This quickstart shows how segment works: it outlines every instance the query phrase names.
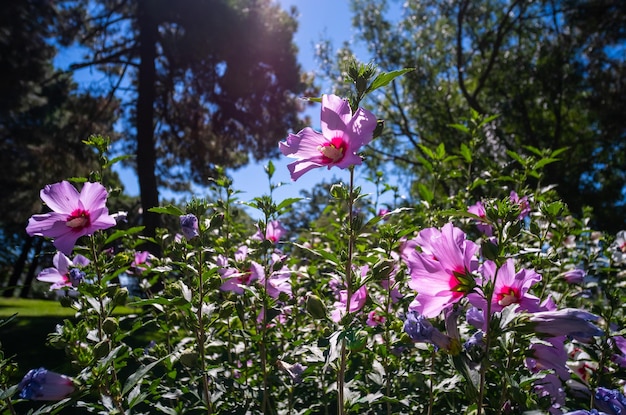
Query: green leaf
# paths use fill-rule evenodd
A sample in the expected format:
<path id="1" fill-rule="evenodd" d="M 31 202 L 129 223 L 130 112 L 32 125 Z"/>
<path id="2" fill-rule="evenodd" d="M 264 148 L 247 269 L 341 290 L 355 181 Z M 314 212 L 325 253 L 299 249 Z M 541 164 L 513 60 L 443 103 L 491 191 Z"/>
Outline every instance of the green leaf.
<path id="1" fill-rule="evenodd" d="M 169 356 L 162 357 L 162 358 L 142 367 L 137 370 L 131 375 L 127 379 L 122 390 L 122 394 L 125 395 L 140 381 L 141 381 L 150 370 L 164 359 Z"/>
<path id="2" fill-rule="evenodd" d="M 443 142 L 439 144 L 436 149 L 436 158 L 440 160 L 444 158 L 446 153 L 444 144 Z"/>
<path id="3" fill-rule="evenodd" d="M 66 180 L 73 183 L 84 183 L 88 181 L 87 178 L 83 177 L 69 177 L 71 178 L 67 178 Z"/>
<path id="4" fill-rule="evenodd" d="M 472 161 L 472 155 L 471 151 L 467 145 L 463 143 L 462 143 L 460 147 L 460 152 L 464 159 L 467 163 L 471 163 Z"/>
<path id="5" fill-rule="evenodd" d="M 19 385 L 14 385 L 4 390 L 0 390 L 0 400 L 3 400 L 11 398 L 18 390 Z"/>
<path id="6" fill-rule="evenodd" d="M 418 192 L 422 200 L 425 201 L 429 203 L 433 200 L 434 196 L 433 192 L 424 184 L 422 183 L 418 183 Z"/>
<path id="7" fill-rule="evenodd" d="M 275 167 L 271 159 L 265 167 L 265 170 L 269 177 L 270 178 L 272 177 L 275 171 Z"/>
<path id="8" fill-rule="evenodd" d="M 335 265 L 338 265 L 342 263 L 342 262 L 339 257 L 331 252 L 322 249 L 318 250 L 314 250 L 305 246 L 300 244 L 294 243 L 295 246 L 302 249 L 321 257 L 325 259 L 329 262 Z"/>
<path id="9" fill-rule="evenodd" d="M 119 156 L 115 157 L 107 162 L 107 163 L 102 167 L 107 168 L 113 165 L 118 162 L 122 161 L 123 160 L 129 159 L 133 157 L 132 155 L 121 155 L 123 156 Z"/>
<path id="10" fill-rule="evenodd" d="M 302 100 L 314 102 L 320 103 L 322 102 L 322 98 L 320 97 L 301 97 Z"/>
<path id="11" fill-rule="evenodd" d="M 530 152 L 531 152 L 540 157 L 544 156 L 543 155 L 542 151 L 536 147 L 528 145 L 522 147 Z"/>
<path id="12" fill-rule="evenodd" d="M 480 121 L 480 122 L 477 127 L 479 127 L 479 128 L 485 125 L 498 118 L 501 115 L 493 115 L 486 117 Z"/>
<path id="13" fill-rule="evenodd" d="M 546 165 L 549 164 L 559 161 L 559 159 L 553 158 L 544 158 L 540 160 L 534 165 L 535 170 L 536 169 L 540 169 Z"/>
<path id="14" fill-rule="evenodd" d="M 523 166 L 527 165 L 526 164 L 526 161 L 518 154 L 517 153 L 510 150 L 507 150 L 506 152 L 508 156 L 517 161 Z"/>
<path id="15" fill-rule="evenodd" d="M 388 72 L 384 72 L 380 74 L 375 78 L 366 91 L 366 93 L 370 93 L 377 89 L 387 85 L 391 82 L 396 78 L 405 74 L 411 71 L 415 70 L 415 68 L 404 68 L 404 69 Z"/>
<path id="16" fill-rule="evenodd" d="M 138 227 L 134 227 L 124 230 L 118 230 L 109 235 L 105 242 L 105 245 L 110 243 L 124 236 L 126 236 L 136 234 L 142 231 L 145 227 L 143 226 L 136 226 Z"/>
<path id="17" fill-rule="evenodd" d="M 420 144 L 418 146 L 421 151 L 428 157 L 432 159 L 436 158 L 432 150 L 424 145 Z"/>
<path id="18" fill-rule="evenodd" d="M 417 156 L 419 157 L 416 157 L 417 161 L 420 162 L 431 174 L 434 170 L 434 168 L 431 162 L 430 162 L 425 158 L 421 156 Z"/>
<path id="19" fill-rule="evenodd" d="M 149 211 L 154 213 L 167 214 L 177 216 L 181 216 L 185 214 L 181 209 L 177 207 L 172 205 L 168 205 L 168 206 L 150 208 Z"/>
<path id="20" fill-rule="evenodd" d="M 287 198 L 280 202 L 276 208 L 276 209 L 280 214 L 284 210 L 285 210 L 293 204 L 303 199 L 301 198 Z"/>
<path id="21" fill-rule="evenodd" d="M 464 133 L 470 134 L 471 133 L 469 128 L 466 126 L 462 124 L 454 123 L 456 124 L 449 124 L 448 126 Z"/>
<path id="22" fill-rule="evenodd" d="M 563 147 L 553 151 L 551 155 L 551 157 L 556 157 L 562 153 L 569 150 L 569 147 Z"/>

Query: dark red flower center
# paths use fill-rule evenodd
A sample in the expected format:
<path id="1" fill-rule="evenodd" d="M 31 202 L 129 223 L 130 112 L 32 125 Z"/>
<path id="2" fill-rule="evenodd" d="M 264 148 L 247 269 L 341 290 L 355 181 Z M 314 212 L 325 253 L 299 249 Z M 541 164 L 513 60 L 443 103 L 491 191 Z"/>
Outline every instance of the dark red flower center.
<path id="1" fill-rule="evenodd" d="M 77 232 L 81 230 L 90 226 L 91 225 L 90 214 L 88 211 L 81 209 L 75 209 L 72 213 L 68 218 L 65 224 L 72 229 Z"/>
<path id="2" fill-rule="evenodd" d="M 331 140 L 318 147 L 318 149 L 321 153 L 323 157 L 323 163 L 328 164 L 333 163 L 337 163 L 342 160 L 346 153 L 348 145 L 341 137 L 336 137 Z"/>
<path id="3" fill-rule="evenodd" d="M 520 299 L 520 292 L 518 288 L 504 286 L 496 295 L 497 303 L 501 306 L 505 307 L 509 305 L 514 303 L 518 303 Z"/>
<path id="4" fill-rule="evenodd" d="M 459 298 L 472 291 L 475 285 L 475 282 L 471 274 L 467 271 L 460 268 L 452 272 L 448 281 L 449 288 L 452 293 L 452 297 L 455 299 Z"/>

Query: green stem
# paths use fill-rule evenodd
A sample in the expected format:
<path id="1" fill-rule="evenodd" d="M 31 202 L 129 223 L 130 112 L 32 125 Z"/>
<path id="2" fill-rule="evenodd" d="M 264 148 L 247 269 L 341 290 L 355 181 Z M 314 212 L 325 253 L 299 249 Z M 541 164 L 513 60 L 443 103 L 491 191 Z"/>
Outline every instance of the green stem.
<path id="1" fill-rule="evenodd" d="M 263 388 L 262 413 L 268 413 L 269 398 L 271 389 L 267 367 L 268 355 L 266 346 L 268 343 L 268 322 L 267 317 L 270 307 L 268 295 L 268 283 L 271 273 L 270 262 L 271 256 L 266 248 L 264 251 L 264 272 L 265 276 L 264 280 L 262 297 L 263 301 L 263 317 L 261 331 L 262 329 L 262 341 L 260 346 L 261 360 L 263 379 Z M 266 211 L 265 216 L 264 229 L 261 229 L 262 235 L 262 244 L 266 244 L 267 227 L 270 220 L 270 216 Z"/>
<path id="2" fill-rule="evenodd" d="M 350 170 L 349 193 L 347 202 L 348 214 L 348 253 L 346 261 L 345 275 L 346 295 L 346 310 L 345 317 L 343 321 L 344 336 L 342 338 L 340 360 L 340 365 L 337 382 L 338 388 L 338 415 L 345 415 L 344 389 L 345 385 L 345 375 L 347 364 L 347 351 L 345 333 L 346 329 L 350 326 L 351 320 L 351 315 L 350 311 L 352 292 L 352 263 L 355 240 L 353 225 L 354 189 L 354 166 L 350 166 Z"/>
<path id="3" fill-rule="evenodd" d="M 495 287 L 499 270 L 499 266 L 497 266 L 491 287 L 486 294 L 487 309 L 484 316 L 485 322 L 485 354 L 482 360 L 480 371 L 479 395 L 478 402 L 477 415 L 481 415 L 483 410 L 485 389 L 486 373 L 489 363 L 489 356 L 491 341 L 491 336 L 490 323 L 492 308 L 491 310 L 491 305 L 493 294 L 493 287 Z M 501 246 L 502 241 L 500 239 L 498 246 Z"/>
<path id="4" fill-rule="evenodd" d="M 203 392 L 207 407 L 207 413 L 210 414 L 214 411 L 212 409 L 211 398 L 209 388 L 209 381 L 206 368 L 205 351 L 206 335 L 204 327 L 203 316 L 202 312 L 204 301 L 204 289 L 203 268 L 202 251 L 199 247 L 198 252 L 198 275 L 199 279 L 198 294 L 199 299 L 196 313 L 198 325 L 196 333 L 197 348 L 200 359 Z"/>
<path id="5" fill-rule="evenodd" d="M 433 348 L 431 352 L 431 356 L 429 380 L 429 404 L 427 412 L 427 415 L 432 415 L 432 412 L 434 404 L 434 386 L 433 386 L 435 366 L 435 349 Z"/>
<path id="6" fill-rule="evenodd" d="M 94 270 L 96 275 L 97 285 L 101 290 L 98 293 L 98 301 L 99 305 L 97 326 L 98 332 L 98 340 L 101 341 L 103 340 L 103 323 L 104 319 L 103 315 L 104 311 L 104 306 L 103 295 L 104 287 L 102 287 L 102 276 L 98 262 L 97 250 L 96 250 L 94 238 L 92 237 L 90 238 L 91 244 L 91 248 L 94 266 Z"/>
<path id="7" fill-rule="evenodd" d="M 108 313 L 105 309 L 104 301 L 103 297 L 106 287 L 103 286 L 102 272 L 99 265 L 97 251 L 93 235 L 90 239 L 94 268 L 96 276 L 97 285 L 100 290 L 98 293 L 98 303 L 99 305 L 97 326 L 99 343 L 100 342 L 104 341 L 103 323 Z M 104 386 L 107 395 L 111 397 L 117 408 L 120 413 L 125 413 L 122 404 L 122 398 L 119 394 L 119 388 L 116 388 L 117 396 L 112 396 L 111 387 L 111 383 L 115 384 L 119 383 L 117 378 L 117 374 L 113 360 L 110 364 L 111 368 L 112 383 L 109 378 L 107 378 Z"/>

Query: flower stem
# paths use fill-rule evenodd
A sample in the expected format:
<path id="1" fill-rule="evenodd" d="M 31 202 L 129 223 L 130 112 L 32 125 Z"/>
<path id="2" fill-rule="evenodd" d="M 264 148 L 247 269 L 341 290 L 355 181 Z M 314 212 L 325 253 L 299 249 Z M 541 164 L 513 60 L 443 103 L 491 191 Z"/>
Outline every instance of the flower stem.
<path id="1" fill-rule="evenodd" d="M 207 414 L 213 413 L 209 388 L 209 381 L 206 368 L 205 351 L 206 336 L 203 319 L 203 313 L 204 295 L 205 297 L 204 289 L 202 249 L 198 249 L 198 275 L 199 279 L 198 292 L 198 304 L 196 312 L 198 325 L 196 333 L 197 350 L 199 355 L 202 380 L 203 393 L 206 400 Z"/>
<path id="2" fill-rule="evenodd" d="M 350 171 L 349 192 L 347 201 L 348 215 L 348 249 L 345 272 L 346 298 L 346 313 L 343 322 L 344 333 L 341 344 L 340 365 L 337 382 L 338 392 L 338 414 L 342 415 L 346 414 L 344 406 L 345 404 L 344 400 L 345 374 L 347 366 L 347 356 L 345 330 L 350 326 L 351 321 L 350 314 L 352 290 L 352 260 L 355 241 L 355 231 L 353 228 L 354 186 L 354 166 L 350 166 Z"/>

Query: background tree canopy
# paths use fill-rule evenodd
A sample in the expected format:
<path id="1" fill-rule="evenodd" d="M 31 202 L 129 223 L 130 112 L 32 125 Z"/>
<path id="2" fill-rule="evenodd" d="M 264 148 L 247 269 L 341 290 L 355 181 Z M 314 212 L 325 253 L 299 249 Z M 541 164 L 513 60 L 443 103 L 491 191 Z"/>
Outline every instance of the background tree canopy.
<path id="1" fill-rule="evenodd" d="M 178 190 L 189 188 L 191 182 L 207 185 L 207 178 L 215 175 L 215 166 L 239 167 L 247 163 L 251 155 L 256 160 L 277 154 L 276 138 L 285 136 L 288 129 L 299 126 L 298 112 L 303 108 L 296 100 L 305 90 L 306 85 L 301 79 L 301 70 L 295 58 L 296 50 L 292 40 L 296 27 L 295 19 L 270 0 L 190 0 L 176 1 L 117 0 L 113 1 L 95 1 L 87 8 L 83 2 L 67 1 L 61 4 L 67 19 L 65 43 L 74 41 L 90 49 L 87 59 L 74 67 L 95 66 L 119 81 L 111 84 L 128 88 L 126 97 L 130 98 L 126 121 L 125 150 L 136 154 L 136 163 L 147 235 L 153 235 L 158 223 L 158 216 L 146 210 L 158 204 L 158 186 L 164 186 Z"/>
<path id="2" fill-rule="evenodd" d="M 0 183 L 4 192 L 2 223 L 5 240 L 17 232 L 4 261 L 8 273 L 19 274 L 31 248 L 30 239 L 18 249 L 28 217 L 40 209 L 39 191 L 44 185 L 72 176 L 87 176 L 95 166 L 96 154 L 81 142 L 92 133 L 110 135 L 121 151 L 137 154 L 132 162 L 139 176 L 143 222 L 147 236 L 154 236 L 160 217 L 147 210 L 159 204 L 158 187 L 163 186 L 179 190 L 187 188 L 191 182 L 205 184 L 215 171 L 215 166 L 238 167 L 247 163 L 250 157 L 258 159 L 276 155 L 278 139 L 301 123 L 298 114 L 302 109 L 296 98 L 304 93 L 307 83 L 301 80 L 301 70 L 295 58 L 296 49 L 291 40 L 296 27 L 295 19 L 270 1 L 245 0 L 237 1 L 214 0 L 158 1 L 128 0 L 83 2 L 70 0 L 57 2 L 31 0 L 13 1 L 6 5 L 1 20 L 2 100 L 0 108 L 1 153 L 3 174 Z M 58 71 L 51 64 L 58 47 L 80 47 L 85 53 L 84 59 L 71 65 L 71 69 L 94 68 L 108 78 L 108 84 L 100 83 L 97 90 L 77 89 L 71 74 Z M 123 132 L 116 135 L 113 127 L 117 122 Z M 38 264 L 32 260 L 31 271 Z"/>
<path id="3" fill-rule="evenodd" d="M 0 222 L 3 239 L 12 247 L 2 254 L 3 274 L 11 274 L 14 264 L 25 263 L 32 246 L 22 230 L 28 217 L 40 209 L 38 191 L 43 185 L 71 176 L 86 176 L 94 168 L 97 155 L 82 143 L 91 133 L 110 135 L 119 151 L 137 155 L 129 161 L 138 173 L 146 233 L 152 236 L 160 222 L 148 209 L 159 204 L 159 186 L 181 191 L 193 183 L 206 184 L 218 165 L 235 167 L 276 154 L 278 140 L 301 127 L 299 96 L 318 94 L 297 64 L 293 36 L 297 26 L 296 17 L 269 0 L 108 0 L 78 1 L 9 0 L 0 19 L 0 185 L 4 195 Z M 399 3 L 382 0 L 353 0 L 354 23 L 374 62 L 385 72 L 407 67 L 416 68 L 367 103 L 387 124 L 382 137 L 373 142 L 366 163 L 379 169 L 384 161 L 393 160 L 396 175 L 410 177 L 414 198 L 429 196 L 422 183 L 433 182 L 436 192 L 450 193 L 462 186 L 458 171 L 437 171 L 430 160 L 442 144 L 452 156 L 464 157 L 463 145 L 479 152 L 471 167 L 482 172 L 496 167 L 505 174 L 547 149 L 566 151 L 545 153 L 561 160 L 547 166 L 542 182 L 503 182 L 502 191 L 552 183 L 576 215 L 589 205 L 594 211 L 594 226 L 613 231 L 626 227 L 625 70 L 626 3 L 602 0 L 562 0 L 542 1 L 500 0 L 444 2 L 439 0 Z M 81 47 L 86 55 L 71 68 L 95 68 L 109 81 L 96 89 L 77 88 L 70 73 L 60 72 L 52 63 L 58 47 Z M 335 53 L 329 48 L 320 48 L 323 70 L 341 87 L 344 63 L 352 53 L 348 46 Z M 483 177 L 467 190 L 468 199 L 477 200 L 488 193 L 490 177 Z M 472 142 L 463 130 L 477 127 L 470 121 L 493 115 L 498 116 L 480 125 L 481 140 Z M 399 19 L 387 12 L 390 6 L 403 9 Z"/>
<path id="4" fill-rule="evenodd" d="M 538 1 L 502 0 L 445 2 L 436 0 L 405 2 L 398 22 L 387 11 L 393 4 L 383 0 L 353 0 L 354 22 L 375 63 L 386 71 L 415 66 L 415 71 L 401 78 L 373 103 L 379 116 L 386 120 L 386 135 L 373 143 L 370 164 L 375 165 L 382 160 L 392 160 L 402 173 L 411 172 L 415 193 L 417 184 L 431 176 L 423 160 L 429 157 L 424 148 L 434 149 L 442 143 L 450 150 L 457 148 L 470 137 L 448 126 L 469 118 L 472 110 L 482 116 L 499 115 L 483 127 L 484 140 L 478 144 L 482 155 L 473 165 L 480 170 L 486 163 L 499 163 L 504 172 L 515 166 L 506 152 L 514 151 L 520 154 L 534 154 L 528 149 L 566 149 L 559 162 L 547 166 L 545 184 L 556 184 L 558 192 L 574 213 L 580 214 L 585 205 L 593 208 L 596 227 L 613 230 L 626 227 L 626 125 L 624 121 L 626 82 L 624 38 L 625 34 L 626 6 L 623 2 L 599 0 Z M 350 48 L 346 46 L 334 54 L 330 48 L 321 48 L 320 58 L 332 80 L 341 80 L 342 63 L 352 55 Z M 484 196 L 482 185 L 471 190 L 474 199 Z M 447 180 L 444 186 L 454 186 L 454 180 Z"/>

